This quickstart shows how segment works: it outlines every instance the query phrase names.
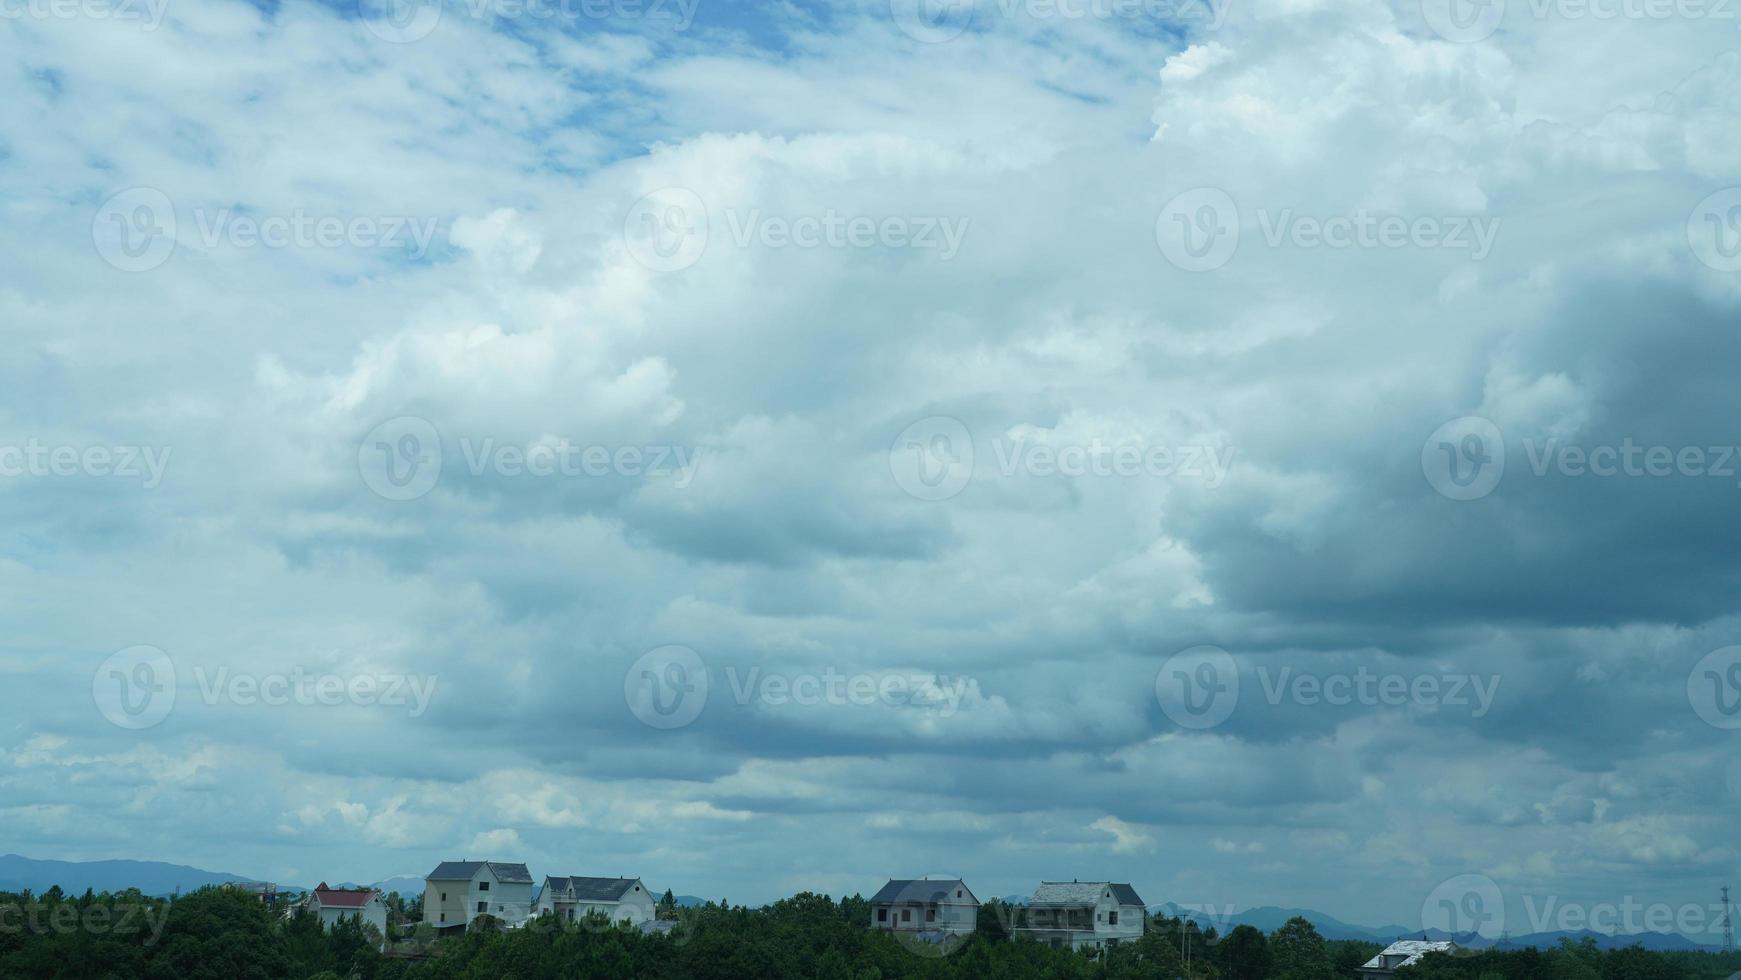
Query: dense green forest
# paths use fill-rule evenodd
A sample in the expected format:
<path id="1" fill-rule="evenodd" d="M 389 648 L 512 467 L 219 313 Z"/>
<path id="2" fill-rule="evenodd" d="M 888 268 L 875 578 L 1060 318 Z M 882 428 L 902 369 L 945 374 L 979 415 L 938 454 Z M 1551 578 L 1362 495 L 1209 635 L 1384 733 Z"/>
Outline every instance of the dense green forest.
<path id="1" fill-rule="evenodd" d="M 867 928 L 870 907 L 859 896 L 838 902 L 806 893 L 761 909 L 711 905 L 688 910 L 661 909 L 678 920 L 670 934 L 650 935 L 600 922 L 560 925 L 547 918 L 511 932 L 477 928 L 467 936 L 435 942 L 422 930 L 393 938 L 385 955 L 374 929 L 350 923 L 325 933 L 311 917 L 274 915 L 253 898 L 233 890 L 207 889 L 171 901 L 138 894 L 65 896 L 56 888 L 41 896 L 0 894 L 0 980 L 667 980 L 934 980 L 980 978 L 999 980 L 1356 980 L 1355 968 L 1379 950 L 1373 943 L 1324 941 L 1306 920 L 1294 919 L 1270 935 L 1242 925 L 1221 936 L 1175 919 L 1152 918 L 1142 939 L 1096 955 L 1057 949 L 1009 936 L 1015 910 L 991 902 L 981 909 L 980 931 L 948 953 Z M 1552 949 L 1436 956 L 1397 974 L 1398 980 L 1723 980 L 1741 968 L 1741 954 L 1655 953 L 1636 948 L 1605 952 L 1588 943 Z"/>

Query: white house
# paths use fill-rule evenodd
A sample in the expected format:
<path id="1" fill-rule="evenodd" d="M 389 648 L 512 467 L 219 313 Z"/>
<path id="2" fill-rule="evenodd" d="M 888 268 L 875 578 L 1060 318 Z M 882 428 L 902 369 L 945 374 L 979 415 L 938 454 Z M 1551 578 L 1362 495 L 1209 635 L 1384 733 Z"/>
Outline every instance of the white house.
<path id="1" fill-rule="evenodd" d="M 1069 882 L 1042 882 L 1031 898 L 1026 911 L 1026 924 L 1019 933 L 1053 946 L 1080 949 L 1109 947 L 1141 938 L 1144 928 L 1145 904 L 1129 884 L 1102 881 L 1086 882 L 1073 880 Z"/>
<path id="2" fill-rule="evenodd" d="M 1424 955 L 1434 952 L 1456 953 L 1460 948 L 1456 943 L 1448 941 L 1403 940 L 1391 943 L 1380 953 L 1362 965 L 1359 970 L 1362 980 L 1386 980 L 1399 968 L 1416 964 Z"/>
<path id="3" fill-rule="evenodd" d="M 440 930 L 462 929 L 479 915 L 487 914 L 497 917 L 511 927 L 524 923 L 531 915 L 533 881 L 526 864 L 463 860 L 443 862 L 426 877 L 422 922 Z"/>
<path id="4" fill-rule="evenodd" d="M 961 935 L 975 932 L 980 902 L 960 879 L 891 879 L 870 899 L 872 928 L 903 932 Z"/>
<path id="5" fill-rule="evenodd" d="M 592 914 L 602 915 L 614 922 L 624 922 L 637 926 L 654 920 L 655 900 L 640 879 L 591 877 L 559 877 L 547 876 L 534 903 L 534 915 L 554 914 L 560 920 L 570 922 L 583 919 Z"/>
<path id="6" fill-rule="evenodd" d="M 356 918 L 375 927 L 384 939 L 387 929 L 387 909 L 381 893 L 373 889 L 332 889 L 323 881 L 305 897 L 301 904 L 302 908 L 318 916 L 323 928 L 329 929 L 345 918 Z"/>

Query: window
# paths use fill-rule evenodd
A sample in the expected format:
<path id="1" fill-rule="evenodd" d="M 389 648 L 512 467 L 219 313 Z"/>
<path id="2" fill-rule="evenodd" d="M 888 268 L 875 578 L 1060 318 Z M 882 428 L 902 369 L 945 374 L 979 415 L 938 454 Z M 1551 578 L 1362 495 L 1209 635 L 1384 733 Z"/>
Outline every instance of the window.
<path id="1" fill-rule="evenodd" d="M 483 914 L 487 912 L 487 902 L 479 901 L 477 904 L 477 914 Z"/>
<path id="2" fill-rule="evenodd" d="M 902 909 L 902 922 L 911 922 L 911 909 Z"/>
<path id="3" fill-rule="evenodd" d="M 877 922 L 886 922 L 888 917 L 888 910 L 885 908 L 879 908 L 877 911 Z"/>
<path id="4" fill-rule="evenodd" d="M 440 899 L 443 903 L 447 901 L 447 894 L 444 892 L 440 894 Z"/>
<path id="5" fill-rule="evenodd" d="M 478 886 L 480 891 L 488 891 L 491 884 L 487 881 L 480 881 Z"/>
<path id="6" fill-rule="evenodd" d="M 1116 926 L 1118 923 L 1118 911 L 1112 911 L 1108 913 L 1108 924 Z"/>
<path id="7" fill-rule="evenodd" d="M 926 922 L 936 922 L 936 911 L 934 908 L 926 909 Z"/>

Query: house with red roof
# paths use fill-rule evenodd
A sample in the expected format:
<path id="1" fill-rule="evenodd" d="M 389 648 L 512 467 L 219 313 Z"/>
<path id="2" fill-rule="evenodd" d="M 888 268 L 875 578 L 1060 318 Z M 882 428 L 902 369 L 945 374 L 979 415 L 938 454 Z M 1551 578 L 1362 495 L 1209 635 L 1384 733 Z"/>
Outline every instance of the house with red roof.
<path id="1" fill-rule="evenodd" d="M 330 928 L 344 918 L 354 917 L 374 926 L 386 937 L 387 908 L 380 892 L 369 888 L 331 888 L 323 881 L 305 897 L 301 907 L 318 916 L 324 928 Z"/>

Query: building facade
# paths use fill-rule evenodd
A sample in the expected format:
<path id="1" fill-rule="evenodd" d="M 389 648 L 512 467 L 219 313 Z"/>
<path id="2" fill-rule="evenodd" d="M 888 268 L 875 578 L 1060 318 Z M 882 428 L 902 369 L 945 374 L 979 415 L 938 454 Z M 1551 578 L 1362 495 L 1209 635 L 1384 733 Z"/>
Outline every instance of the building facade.
<path id="1" fill-rule="evenodd" d="M 531 916 L 533 882 L 526 864 L 479 861 L 444 861 L 426 877 L 422 922 L 439 930 L 462 930 L 480 915 L 488 914 L 501 920 L 511 927 L 521 924 Z"/>
<path id="2" fill-rule="evenodd" d="M 1143 901 L 1129 884 L 1100 881 L 1048 882 L 1041 883 L 1030 900 L 1024 925 L 1018 933 L 1056 947 L 1067 947 L 1080 950 L 1109 947 L 1138 939 L 1143 935 L 1146 910 Z"/>
<path id="3" fill-rule="evenodd" d="M 870 899 L 872 928 L 903 932 L 963 935 L 975 932 L 980 902 L 960 879 L 891 879 Z"/>
<path id="4" fill-rule="evenodd" d="M 638 926 L 655 918 L 655 900 L 640 879 L 588 877 L 581 876 L 563 877 L 547 876 L 534 903 L 534 915 L 552 914 L 564 922 L 580 921 L 590 915 L 601 915 L 613 922 L 624 922 Z"/>
<path id="5" fill-rule="evenodd" d="M 330 929 L 344 918 L 354 918 L 374 926 L 385 939 L 387 927 L 387 909 L 381 893 L 372 889 L 335 889 L 322 882 L 302 900 L 301 907 L 318 917 L 324 929 Z"/>

